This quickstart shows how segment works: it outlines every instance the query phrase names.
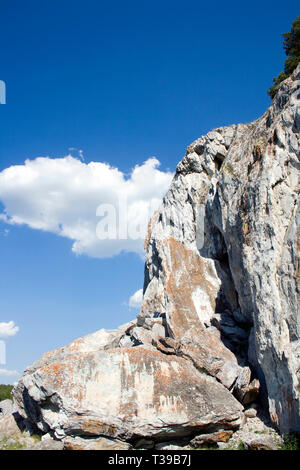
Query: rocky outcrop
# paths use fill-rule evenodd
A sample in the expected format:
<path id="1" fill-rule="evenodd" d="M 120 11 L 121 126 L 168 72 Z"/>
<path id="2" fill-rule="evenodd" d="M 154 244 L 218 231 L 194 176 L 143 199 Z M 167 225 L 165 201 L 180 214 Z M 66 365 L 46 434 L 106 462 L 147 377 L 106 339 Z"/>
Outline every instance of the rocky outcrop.
<path id="1" fill-rule="evenodd" d="M 146 257 L 143 305 L 137 319 L 113 331 L 102 330 L 45 355 L 25 372 L 13 392 L 15 403 L 26 424 L 65 442 L 71 448 L 120 448 L 120 442 L 140 448 L 142 442 L 157 448 L 163 443 L 181 438 L 195 442 L 214 442 L 227 438 L 241 423 L 243 408 L 260 397 L 266 400 L 273 423 L 283 432 L 300 429 L 299 400 L 300 366 L 299 317 L 297 305 L 299 266 L 299 209 L 299 142 L 300 120 L 299 102 L 300 65 L 292 76 L 283 83 L 269 110 L 256 122 L 216 129 L 192 143 L 178 166 L 170 188 L 161 206 L 150 221 L 145 246 Z"/>
<path id="2" fill-rule="evenodd" d="M 246 390 L 250 381 L 249 370 L 240 367 L 250 364 L 253 373 L 262 384 L 273 421 L 281 431 L 300 430 L 299 402 L 300 380 L 300 322 L 298 306 L 299 278 L 299 197 L 300 65 L 291 77 L 283 83 L 270 108 L 261 118 L 250 124 L 220 128 L 197 140 L 188 147 L 186 155 L 178 165 L 174 179 L 161 207 L 151 220 L 146 244 L 146 268 L 143 305 L 137 323 L 151 331 L 157 317 L 163 317 L 166 334 L 177 341 L 191 359 L 220 381 L 227 387 L 236 389 L 239 398 Z M 258 388 L 257 381 L 251 388 Z"/>
<path id="3" fill-rule="evenodd" d="M 44 356 L 42 366 L 24 375 L 14 392 L 21 414 L 41 431 L 47 433 L 50 429 L 56 438 L 64 438 L 68 436 L 81 436 L 86 437 L 101 436 L 133 442 L 143 437 L 158 439 L 191 435 L 202 430 L 236 428 L 240 423 L 242 407 L 227 390 L 213 378 L 199 372 L 190 361 L 179 357 L 165 355 L 151 347 L 138 346 L 134 348 L 120 348 L 68 354 L 58 362 L 52 362 L 53 357 L 49 356 L 49 363 Z"/>

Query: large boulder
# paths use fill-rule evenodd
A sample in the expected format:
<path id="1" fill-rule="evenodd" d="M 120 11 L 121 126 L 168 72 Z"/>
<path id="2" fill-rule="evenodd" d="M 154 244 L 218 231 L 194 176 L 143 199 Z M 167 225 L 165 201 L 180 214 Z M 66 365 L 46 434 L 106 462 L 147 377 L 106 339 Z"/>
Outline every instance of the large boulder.
<path id="1" fill-rule="evenodd" d="M 140 346 L 133 348 L 121 348 L 69 355 L 59 362 L 50 362 L 32 372 L 25 373 L 14 393 L 16 401 L 21 404 L 20 411 L 43 432 L 52 431 L 58 439 L 67 436 L 103 436 L 131 441 L 141 437 L 161 439 L 168 437 L 184 436 L 216 429 L 234 429 L 240 425 L 242 407 L 229 391 L 215 379 L 199 372 L 190 361 L 174 355 L 166 355 L 152 348 Z"/>

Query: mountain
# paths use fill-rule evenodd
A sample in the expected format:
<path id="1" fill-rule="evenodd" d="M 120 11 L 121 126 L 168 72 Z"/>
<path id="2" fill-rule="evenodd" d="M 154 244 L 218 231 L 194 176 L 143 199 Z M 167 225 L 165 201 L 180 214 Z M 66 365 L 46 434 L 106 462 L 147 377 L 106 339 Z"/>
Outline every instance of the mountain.
<path id="1" fill-rule="evenodd" d="M 229 436 L 243 424 L 245 412 L 252 402 L 257 402 L 268 411 L 274 427 L 281 433 L 300 430 L 299 394 L 300 390 L 300 319 L 298 307 L 299 279 L 299 197 L 300 64 L 292 75 L 282 83 L 270 107 L 262 117 L 251 123 L 218 128 L 192 143 L 178 166 L 169 190 L 150 222 L 145 243 L 146 256 L 143 305 L 137 319 L 115 330 L 102 330 L 74 341 L 66 347 L 46 353 L 32 366 L 27 368 L 13 391 L 15 405 L 26 426 L 63 440 L 68 448 L 96 448 L 99 441 L 127 448 L 143 439 L 144 443 L 183 439 L 189 442 L 200 435 Z"/>

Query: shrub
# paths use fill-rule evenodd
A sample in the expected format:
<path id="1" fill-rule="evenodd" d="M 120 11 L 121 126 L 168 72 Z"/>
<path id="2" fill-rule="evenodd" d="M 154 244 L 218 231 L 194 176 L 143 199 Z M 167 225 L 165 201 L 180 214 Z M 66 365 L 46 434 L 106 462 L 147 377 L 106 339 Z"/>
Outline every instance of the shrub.
<path id="1" fill-rule="evenodd" d="M 11 392 L 13 388 L 13 386 L 11 385 L 5 385 L 1 384 L 0 387 L 0 402 L 6 399 L 8 399 L 12 400 L 12 397 Z"/>
<path id="2" fill-rule="evenodd" d="M 292 24 L 291 32 L 285 33 L 283 35 L 284 40 L 283 45 L 285 52 L 288 57 L 285 61 L 284 71 L 279 73 L 279 75 L 275 78 L 273 78 L 273 85 L 269 88 L 268 93 L 272 100 L 277 92 L 281 82 L 290 76 L 297 66 L 300 61 L 300 15 Z"/>
<path id="3" fill-rule="evenodd" d="M 280 450 L 300 450 L 300 437 L 298 434 L 294 433 L 289 433 L 285 435 L 284 434 L 283 441 L 284 441 L 280 448 Z"/>

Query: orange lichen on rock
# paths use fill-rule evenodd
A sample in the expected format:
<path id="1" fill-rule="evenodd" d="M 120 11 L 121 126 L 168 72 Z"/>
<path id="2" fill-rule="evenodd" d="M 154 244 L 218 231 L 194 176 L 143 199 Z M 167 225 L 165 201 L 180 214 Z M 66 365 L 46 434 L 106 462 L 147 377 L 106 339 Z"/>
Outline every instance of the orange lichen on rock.
<path id="1" fill-rule="evenodd" d="M 189 249 L 181 243 L 170 237 L 164 241 L 165 248 L 169 251 L 169 257 L 165 257 L 164 270 L 166 277 L 166 293 L 173 307 L 172 311 L 168 312 L 168 319 L 173 333 L 176 338 L 180 338 L 189 330 L 203 330 L 203 326 L 196 311 L 193 299 L 193 294 L 199 286 L 209 299 L 212 313 L 215 310 L 216 300 L 218 292 L 218 287 L 210 282 L 206 273 L 207 267 L 204 262 L 197 252 Z"/>

